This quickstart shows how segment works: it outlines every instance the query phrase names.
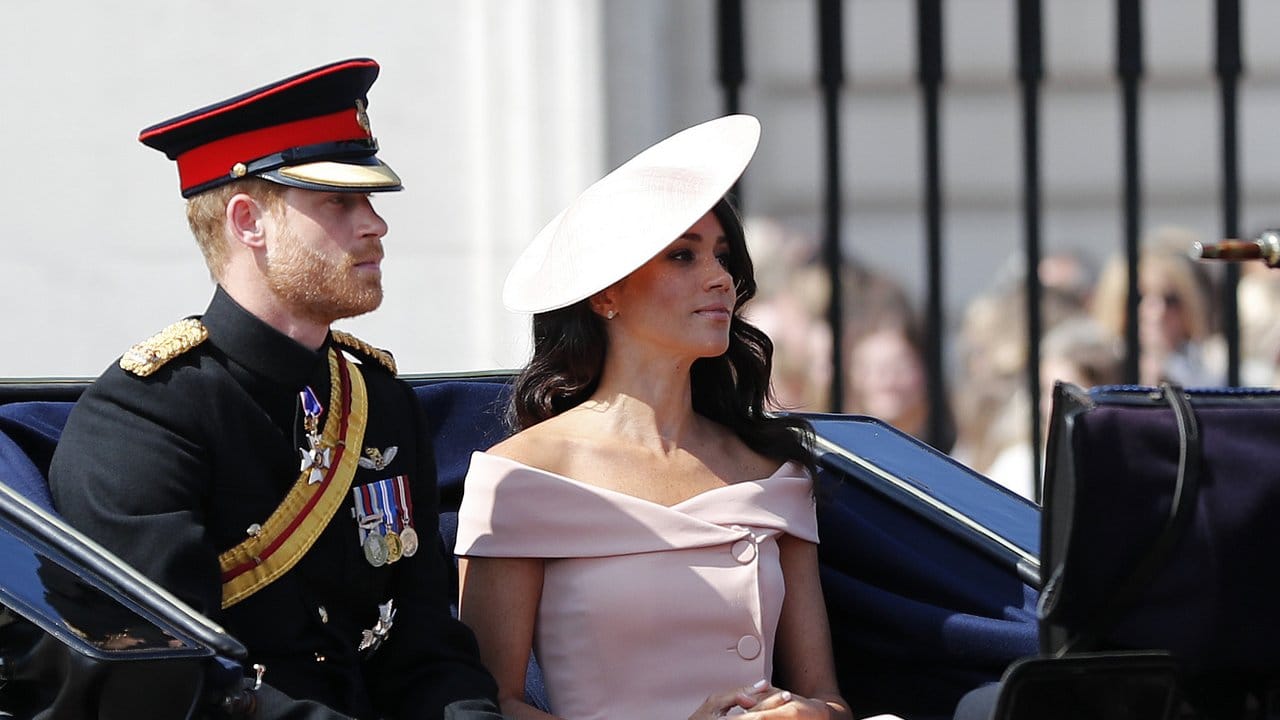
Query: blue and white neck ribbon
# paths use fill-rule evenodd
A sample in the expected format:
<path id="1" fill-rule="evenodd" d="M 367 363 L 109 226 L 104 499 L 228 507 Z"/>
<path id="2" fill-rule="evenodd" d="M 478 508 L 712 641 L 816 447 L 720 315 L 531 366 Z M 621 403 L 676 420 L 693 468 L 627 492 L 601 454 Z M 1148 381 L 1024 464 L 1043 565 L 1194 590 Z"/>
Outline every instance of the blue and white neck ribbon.
<path id="1" fill-rule="evenodd" d="M 323 480 L 325 473 L 332 463 L 332 448 L 326 446 L 322 441 L 319 419 L 323 411 L 323 407 L 311 387 L 307 386 L 298 393 L 304 416 L 303 420 L 309 448 L 300 448 L 301 460 L 299 472 L 309 472 L 308 484 L 314 484 Z"/>

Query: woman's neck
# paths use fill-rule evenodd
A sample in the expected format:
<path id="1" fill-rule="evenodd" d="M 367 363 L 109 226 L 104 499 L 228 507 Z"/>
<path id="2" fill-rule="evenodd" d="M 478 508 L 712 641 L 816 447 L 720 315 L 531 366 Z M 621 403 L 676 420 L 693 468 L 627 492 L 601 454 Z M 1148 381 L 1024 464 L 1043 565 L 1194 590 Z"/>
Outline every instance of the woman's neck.
<path id="1" fill-rule="evenodd" d="M 607 359 L 599 385 L 590 398 L 581 405 L 582 409 L 600 412 L 602 421 L 608 425 L 609 430 L 635 442 L 669 451 L 686 444 L 699 425 L 693 409 L 690 370 L 691 363 L 668 359 L 641 361 L 633 356 L 627 359 Z"/>

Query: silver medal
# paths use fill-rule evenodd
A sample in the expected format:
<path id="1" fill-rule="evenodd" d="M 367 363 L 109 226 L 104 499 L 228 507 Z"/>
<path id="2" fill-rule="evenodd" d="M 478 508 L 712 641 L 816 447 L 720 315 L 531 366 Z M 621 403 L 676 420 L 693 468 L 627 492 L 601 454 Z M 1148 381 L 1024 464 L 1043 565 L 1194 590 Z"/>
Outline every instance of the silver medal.
<path id="1" fill-rule="evenodd" d="M 372 566 L 377 567 L 385 565 L 388 560 L 389 550 L 382 534 L 375 532 L 370 532 L 363 543 L 363 549 L 366 559 Z"/>
<path id="2" fill-rule="evenodd" d="M 419 545 L 419 540 L 416 531 L 411 527 L 405 527 L 400 533 L 401 550 L 403 557 L 411 557 L 417 552 Z"/>

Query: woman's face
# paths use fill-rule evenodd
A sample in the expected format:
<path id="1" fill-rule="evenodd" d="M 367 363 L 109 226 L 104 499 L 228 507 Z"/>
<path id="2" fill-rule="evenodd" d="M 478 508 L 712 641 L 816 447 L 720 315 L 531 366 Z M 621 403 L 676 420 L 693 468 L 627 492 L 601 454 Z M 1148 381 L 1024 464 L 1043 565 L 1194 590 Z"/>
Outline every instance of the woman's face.
<path id="1" fill-rule="evenodd" d="M 1190 339 L 1190 331 L 1186 314 L 1189 310 L 1182 293 L 1166 272 L 1157 265 L 1144 269 L 1139 279 L 1140 297 L 1138 312 L 1139 339 L 1142 345 L 1148 348 L 1170 350 L 1178 348 Z"/>
<path id="2" fill-rule="evenodd" d="M 850 355 L 849 372 L 850 388 L 855 396 L 856 411 L 880 418 L 891 424 L 916 416 L 926 402 L 924 375 L 921 361 L 915 350 L 901 332 L 895 329 L 883 329 L 872 332 L 857 342 Z"/>
<path id="3" fill-rule="evenodd" d="M 615 317 L 607 321 L 612 335 L 620 333 L 675 354 L 694 358 L 719 356 L 728 349 L 729 331 L 736 300 L 734 281 L 727 268 L 731 249 L 720 222 L 712 212 L 708 212 L 683 235 L 638 269 L 603 293 L 607 309 L 616 311 Z"/>

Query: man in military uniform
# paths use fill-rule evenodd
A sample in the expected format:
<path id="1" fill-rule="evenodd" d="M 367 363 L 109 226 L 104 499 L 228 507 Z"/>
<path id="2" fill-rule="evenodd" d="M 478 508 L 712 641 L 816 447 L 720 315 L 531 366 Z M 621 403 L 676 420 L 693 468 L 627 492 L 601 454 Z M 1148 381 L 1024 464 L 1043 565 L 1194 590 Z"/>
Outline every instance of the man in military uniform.
<path id="1" fill-rule="evenodd" d="M 478 660 L 473 636 L 449 614 L 450 589 L 445 558 L 438 552 L 435 467 L 419 404 L 386 353 L 329 327 L 333 321 L 374 310 L 381 302 L 382 239 L 388 227 L 371 205 L 371 193 L 401 189 L 397 175 L 379 159 L 364 106 L 379 65 L 366 58 L 327 65 L 144 129 L 139 140 L 176 160 L 190 223 L 217 286 L 205 314 L 180 321 L 129 350 L 92 385 L 73 411 L 51 466 L 51 485 L 57 505 L 71 523 L 238 637 L 248 648 L 250 662 L 265 666 L 265 686 L 257 693 L 258 717 L 496 718 L 494 682 Z"/>

